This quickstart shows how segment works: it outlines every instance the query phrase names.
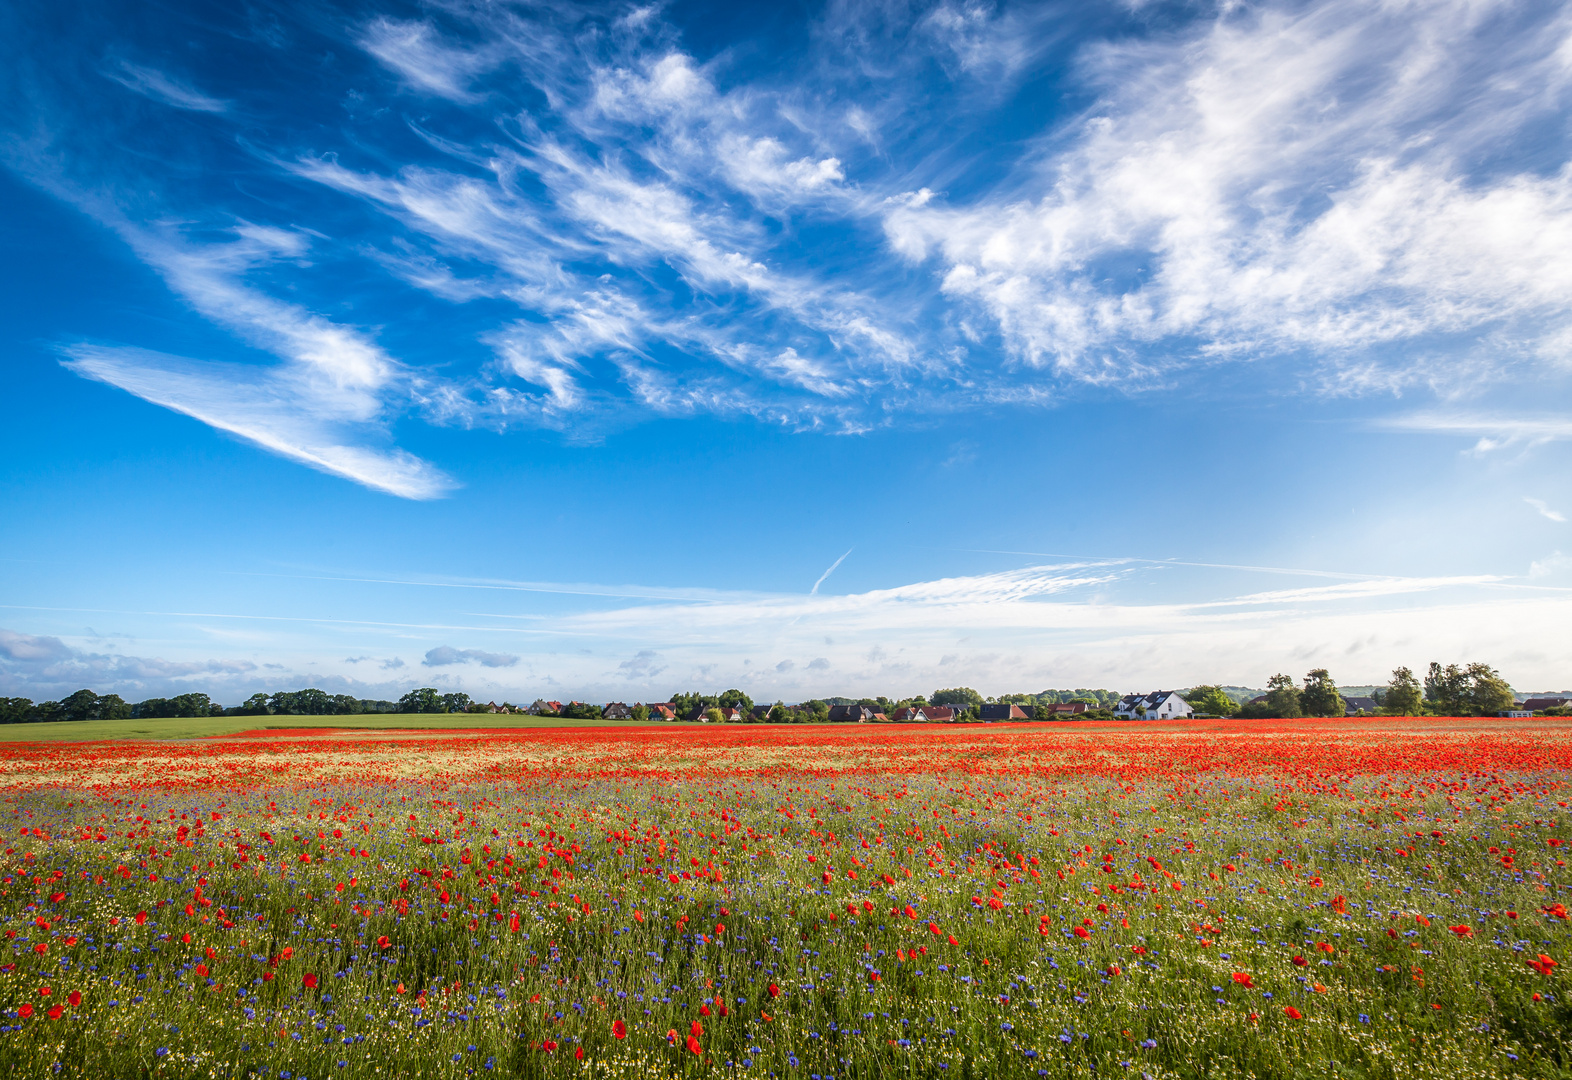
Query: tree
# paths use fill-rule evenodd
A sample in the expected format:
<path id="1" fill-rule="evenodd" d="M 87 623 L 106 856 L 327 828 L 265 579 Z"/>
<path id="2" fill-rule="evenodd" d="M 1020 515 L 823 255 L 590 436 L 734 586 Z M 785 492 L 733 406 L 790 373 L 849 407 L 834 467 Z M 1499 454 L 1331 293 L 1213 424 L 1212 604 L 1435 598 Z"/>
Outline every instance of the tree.
<path id="1" fill-rule="evenodd" d="M 709 723 L 719 723 L 724 722 L 724 715 L 719 707 L 712 707 L 705 710 L 704 717 Z"/>
<path id="2" fill-rule="evenodd" d="M 11 724 L 28 722 L 35 704 L 30 699 L 19 697 L 0 697 L 0 724 Z"/>
<path id="3" fill-rule="evenodd" d="M 269 711 L 268 706 L 268 695 L 264 693 L 258 693 L 252 695 L 234 711 L 239 715 L 267 715 Z"/>
<path id="4" fill-rule="evenodd" d="M 269 705 L 273 713 L 287 715 L 333 715 L 336 711 L 332 697 L 320 689 L 308 688 L 297 691 L 275 693 Z"/>
<path id="5" fill-rule="evenodd" d="M 720 695 L 716 703 L 720 708 L 737 708 L 746 713 L 752 709 L 754 703 L 748 695 L 737 689 L 728 689 Z"/>
<path id="6" fill-rule="evenodd" d="M 931 696 L 931 704 L 938 706 L 958 706 L 962 708 L 980 707 L 984 703 L 982 695 L 976 690 L 966 687 L 936 690 Z"/>
<path id="7" fill-rule="evenodd" d="M 1300 696 L 1300 706 L 1305 715 L 1322 717 L 1333 716 L 1342 717 L 1346 711 L 1346 705 L 1327 669 L 1319 668 L 1308 672 L 1304 681 L 1304 688 Z"/>
<path id="8" fill-rule="evenodd" d="M 442 695 L 442 711 L 452 713 L 461 713 L 467 711 L 471 701 L 468 694 L 460 692 L 450 692 Z"/>
<path id="9" fill-rule="evenodd" d="M 1194 687 L 1181 695 L 1197 712 L 1223 716 L 1232 716 L 1238 711 L 1239 705 L 1223 691 L 1220 685 L 1209 684 Z"/>
<path id="10" fill-rule="evenodd" d="M 82 689 L 61 700 L 60 704 L 64 719 L 68 721 L 84 721 L 97 719 L 98 694 L 88 689 Z"/>
<path id="11" fill-rule="evenodd" d="M 1268 692 L 1265 704 L 1271 716 L 1281 718 L 1296 718 L 1302 716 L 1302 709 L 1300 701 L 1300 691 L 1289 676 L 1279 673 L 1268 679 Z"/>
<path id="12" fill-rule="evenodd" d="M 1512 689 L 1489 664 L 1474 662 L 1461 669 L 1456 663 L 1444 666 L 1432 661 L 1424 681 L 1426 706 L 1433 715 L 1486 715 L 1510 709 L 1515 701 Z"/>
<path id="13" fill-rule="evenodd" d="M 649 718 L 649 708 L 641 703 L 636 705 L 631 712 L 631 717 L 636 722 L 646 722 Z"/>
<path id="14" fill-rule="evenodd" d="M 1515 695 L 1511 687 L 1500 677 L 1498 672 L 1485 663 L 1470 663 L 1465 672 L 1468 683 L 1467 701 L 1472 715 L 1490 715 L 1511 709 L 1515 703 Z"/>
<path id="15" fill-rule="evenodd" d="M 1424 699 L 1429 711 L 1434 715 L 1461 715 L 1465 713 L 1467 695 L 1466 674 L 1455 664 L 1450 664 L 1443 668 L 1439 663 L 1432 661 L 1430 665 L 1424 683 Z"/>
<path id="16" fill-rule="evenodd" d="M 581 719 L 599 719 L 602 715 L 602 707 L 583 702 L 573 701 L 563 707 L 559 714 L 562 718 Z"/>
<path id="17" fill-rule="evenodd" d="M 716 696 L 703 694 L 696 691 L 688 693 L 675 693 L 669 698 L 674 711 L 678 717 L 685 718 L 695 710 L 703 710 L 720 705 L 720 699 Z"/>
<path id="18" fill-rule="evenodd" d="M 61 704 L 56 701 L 42 701 L 33 706 L 29 713 L 29 722 L 39 723 L 58 722 L 65 719 Z"/>
<path id="19" fill-rule="evenodd" d="M 435 688 L 424 687 L 412 690 L 401 697 L 398 702 L 397 711 L 401 713 L 439 713 L 445 711 L 442 697 Z"/>
<path id="20" fill-rule="evenodd" d="M 1402 666 L 1394 670 L 1385 690 L 1380 695 L 1379 702 L 1386 714 L 1400 716 L 1419 715 L 1422 707 L 1422 694 L 1420 682 L 1408 667 Z"/>

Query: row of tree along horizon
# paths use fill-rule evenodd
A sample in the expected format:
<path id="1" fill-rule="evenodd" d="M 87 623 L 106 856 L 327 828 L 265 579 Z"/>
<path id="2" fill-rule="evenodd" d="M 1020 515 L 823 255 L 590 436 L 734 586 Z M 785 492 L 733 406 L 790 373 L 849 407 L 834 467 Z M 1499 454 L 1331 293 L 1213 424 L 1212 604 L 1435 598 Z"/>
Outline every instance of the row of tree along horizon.
<path id="1" fill-rule="evenodd" d="M 116 694 L 99 695 L 85 688 L 59 701 L 34 702 L 21 697 L 0 697 L 0 723 L 235 716 L 325 716 L 387 713 L 442 714 L 489 711 L 490 703 L 476 702 L 466 694 L 425 687 L 412 690 L 396 701 L 358 698 L 311 688 L 250 696 L 241 706 L 224 707 L 200 692 L 128 703 Z M 1050 719 L 1053 705 L 1083 703 L 1088 707 L 1077 719 L 1110 719 L 1123 694 L 1103 689 L 1048 690 L 990 697 L 962 686 L 904 699 L 831 697 L 792 704 L 777 701 L 764 715 L 755 715 L 753 698 L 737 688 L 711 695 L 698 692 L 674 693 L 667 702 L 679 717 L 721 709 L 740 708 L 748 721 L 767 723 L 826 723 L 832 705 L 862 705 L 889 716 L 904 707 L 933 705 L 955 707 L 960 719 L 976 719 L 983 704 L 1017 704 L 1033 719 Z M 1512 709 L 1516 699 L 1511 688 L 1489 664 L 1432 664 L 1422 681 L 1408 667 L 1397 667 L 1387 685 L 1374 690 L 1379 713 L 1388 715 L 1490 715 Z M 1327 669 L 1317 668 L 1306 674 L 1301 687 L 1288 675 L 1274 674 L 1262 696 L 1216 684 L 1201 684 L 1180 693 L 1199 715 L 1250 719 L 1346 715 L 1347 703 Z M 574 701 L 564 705 L 552 715 L 582 719 L 600 718 L 603 706 Z M 637 706 L 634 719 L 648 719 L 648 708 Z M 513 712 L 526 707 L 502 703 Z M 1572 712 L 1563 708 L 1549 710 L 1552 714 Z"/>

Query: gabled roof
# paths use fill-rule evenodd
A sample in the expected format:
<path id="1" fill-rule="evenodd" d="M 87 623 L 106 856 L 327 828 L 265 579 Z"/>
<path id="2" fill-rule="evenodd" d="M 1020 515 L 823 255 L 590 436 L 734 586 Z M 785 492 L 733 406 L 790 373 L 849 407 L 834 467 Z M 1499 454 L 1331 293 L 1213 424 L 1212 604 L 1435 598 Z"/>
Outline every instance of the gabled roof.
<path id="1" fill-rule="evenodd" d="M 865 722 L 877 715 L 874 709 L 860 705 L 837 705 L 830 707 L 827 717 L 830 722 Z"/>
<path id="2" fill-rule="evenodd" d="M 995 704 L 983 704 L 979 710 L 979 718 L 984 720 L 1023 719 L 1028 718 L 1026 711 L 1021 707 L 1012 703 L 999 703 Z"/>
<path id="3" fill-rule="evenodd" d="M 1159 706 L 1170 697 L 1175 695 L 1176 691 L 1157 691 L 1143 695 L 1139 694 L 1127 695 L 1122 698 L 1120 704 L 1121 709 L 1132 710 L 1138 707 L 1143 706 L 1150 710 Z"/>

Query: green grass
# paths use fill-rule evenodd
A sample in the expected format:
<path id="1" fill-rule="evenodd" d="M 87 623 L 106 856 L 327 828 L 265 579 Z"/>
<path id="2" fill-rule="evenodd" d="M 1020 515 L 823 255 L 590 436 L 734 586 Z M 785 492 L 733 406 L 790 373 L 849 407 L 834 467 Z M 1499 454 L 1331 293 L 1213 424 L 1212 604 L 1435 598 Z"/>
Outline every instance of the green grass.
<path id="1" fill-rule="evenodd" d="M 233 734 L 246 731 L 332 728 L 363 730 L 495 730 L 606 727 L 630 726 L 624 721 L 578 720 L 517 715 L 467 714 L 409 714 L 397 713 L 323 716 L 241 716 L 95 721 L 0 725 L 0 741 L 88 741 L 130 739 L 171 740 Z"/>
<path id="2" fill-rule="evenodd" d="M 360 1080 L 513 1076 L 905 1080 L 1338 1078 L 1377 1080 L 1561 1079 L 1572 1073 L 1572 1009 L 1564 970 L 1542 976 L 1524 963 L 1543 952 L 1567 961 L 1568 924 L 1541 913 L 1565 878 L 1545 841 L 1561 839 L 1562 776 L 1509 776 L 1495 787 L 1519 803 L 1510 816 L 1480 788 L 1341 777 L 1335 792 L 1241 779 L 1121 784 L 902 769 L 899 777 L 560 778 L 565 781 L 190 790 L 129 783 L 113 791 L 43 790 L 13 794 L 0 901 L 0 1057 L 10 1076 Z M 1505 845 L 1524 861 L 1503 865 Z"/>

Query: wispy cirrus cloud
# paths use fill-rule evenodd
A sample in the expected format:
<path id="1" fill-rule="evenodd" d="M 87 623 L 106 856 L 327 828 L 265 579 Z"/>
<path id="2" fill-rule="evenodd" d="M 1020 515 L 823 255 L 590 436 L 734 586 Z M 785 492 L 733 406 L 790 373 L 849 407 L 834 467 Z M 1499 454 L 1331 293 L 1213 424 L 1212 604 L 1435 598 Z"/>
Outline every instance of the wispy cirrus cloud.
<path id="1" fill-rule="evenodd" d="M 1524 497 L 1524 502 L 1533 508 L 1543 517 L 1553 522 L 1564 523 L 1567 519 L 1563 513 L 1550 507 L 1544 500 L 1532 497 Z"/>
<path id="2" fill-rule="evenodd" d="M 123 60 L 103 73 L 107 77 L 138 93 L 172 107 L 196 112 L 223 113 L 229 109 L 230 103 L 210 96 L 157 69 Z"/>
<path id="3" fill-rule="evenodd" d="M 1448 381 L 1449 366 L 1507 379 L 1511 360 L 1559 361 L 1568 327 L 1562 301 L 1572 287 L 1572 176 L 1559 145 L 1558 167 L 1513 167 L 1514 150 L 1534 124 L 1559 112 L 1567 81 L 1565 13 L 1520 33 L 1495 5 L 1441 4 L 1403 13 L 1335 1 L 1296 8 L 1240 8 L 1181 35 L 1087 49 L 1081 71 L 1103 94 L 1028 171 L 981 200 L 959 205 L 919 192 L 884 216 L 890 245 L 917 263 L 936 256 L 945 294 L 988 315 L 1008 352 L 1028 364 L 1086 380 L 1139 381 L 1160 377 L 1176 364 L 1232 355 L 1308 359 L 1332 390 L 1389 389 L 1407 381 Z M 1495 331 L 1510 326 L 1520 344 L 1491 340 L 1497 363 L 1472 364 L 1470 353 Z M 1469 167 L 1481 155 L 1493 161 L 1488 170 Z"/>
<path id="4" fill-rule="evenodd" d="M 333 686 L 407 642 L 461 631 L 467 646 L 436 645 L 404 671 L 397 654 L 379 662 L 392 679 L 375 693 L 393 697 L 424 682 L 514 700 L 570 695 L 589 700 L 664 700 L 674 689 L 742 687 L 758 700 L 931 691 L 936 678 L 992 693 L 1072 686 L 1147 689 L 1212 681 L 1261 686 L 1271 673 L 1327 666 L 1345 684 L 1383 680 L 1395 666 L 1484 657 L 1518 686 L 1561 684 L 1572 650 L 1560 628 L 1572 614 L 1567 560 L 1558 554 L 1537 560 L 1520 575 L 1339 575 L 1340 581 L 1307 570 L 1308 586 L 1258 590 L 1237 587 L 1243 568 L 1144 564 L 1128 559 L 1086 559 L 926 580 L 836 595 L 532 583 L 527 592 L 503 586 L 481 594 L 459 579 L 448 603 L 399 620 L 224 614 L 227 625 L 256 627 L 244 633 L 279 664 L 269 684 Z M 0 634 L 0 672 L 16 687 L 73 681 L 103 690 L 189 679 L 191 688 L 241 688 L 267 673 L 242 670 L 249 662 L 208 661 L 213 615 L 166 614 L 160 635 L 179 644 L 171 661 L 118 661 L 47 635 Z M 393 605 L 412 605 L 406 578 L 381 581 Z M 319 599 L 334 579 L 307 577 L 294 584 Z M 547 618 L 532 593 L 553 592 Z M 347 582 L 362 599 L 377 581 Z M 354 648 L 338 669 L 321 657 L 342 655 Z M 476 595 L 488 596 L 488 611 L 474 611 Z M 280 578 L 275 593 L 286 596 L 291 579 Z"/>
<path id="5" fill-rule="evenodd" d="M 1572 20 L 1564 10 L 1450 0 L 1402 10 L 1339 0 L 1191 9 L 1158 27 L 1137 13 L 939 2 L 907 6 L 830 4 L 787 50 L 747 41 L 701 56 L 676 9 L 445 5 L 418 18 L 337 9 L 297 21 L 314 46 L 228 69 L 223 84 L 243 110 L 151 64 L 90 62 L 127 91 L 170 107 L 163 127 L 48 68 L 23 64 L 6 154 L 12 168 L 110 227 L 198 315 L 280 362 L 250 377 L 101 341 L 72 361 L 77 372 L 125 387 L 288 457 L 398 496 L 432 498 L 449 483 L 438 469 L 386 444 L 393 421 L 585 431 L 649 416 L 744 416 L 797 429 L 852 432 L 974 408 L 1185 384 L 1201 394 L 1222 365 L 1280 393 L 1448 396 L 1566 376 L 1572 330 L 1572 148 L 1565 133 Z M 415 307 L 441 327 L 441 334 L 413 331 Z M 155 54 L 120 43 L 97 57 Z M 1040 101 L 1079 102 L 1044 117 Z"/>
<path id="6" fill-rule="evenodd" d="M 120 388 L 154 404 L 179 412 L 296 462 L 403 498 L 426 499 L 441 495 L 453 485 L 439 470 L 403 450 L 374 450 L 363 445 L 365 431 L 345 432 L 333 424 L 332 410 L 289 372 L 192 360 L 131 348 L 79 345 L 68 347 L 65 365 L 76 373 Z"/>

